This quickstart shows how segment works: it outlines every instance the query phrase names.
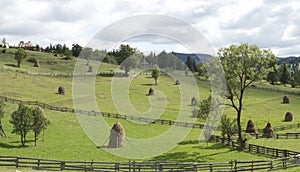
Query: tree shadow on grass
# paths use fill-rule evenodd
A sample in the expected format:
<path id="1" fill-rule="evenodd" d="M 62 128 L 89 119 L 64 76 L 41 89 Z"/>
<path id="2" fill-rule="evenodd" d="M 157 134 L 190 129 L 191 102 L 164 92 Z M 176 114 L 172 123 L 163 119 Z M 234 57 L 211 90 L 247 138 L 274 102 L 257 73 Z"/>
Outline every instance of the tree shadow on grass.
<path id="1" fill-rule="evenodd" d="M 153 84 L 141 84 L 139 85 L 146 86 L 156 86 Z"/>
<path id="2" fill-rule="evenodd" d="M 5 64 L 6 66 L 15 67 L 17 68 L 17 65 L 13 64 Z"/>
<path id="3" fill-rule="evenodd" d="M 199 153 L 197 152 L 192 153 L 184 152 L 166 153 L 162 155 L 160 155 L 151 159 L 151 160 L 156 161 L 171 161 L 188 162 L 207 162 L 214 161 L 213 155 L 214 156 L 219 156 L 223 154 L 225 154 L 231 151 L 232 150 L 223 150 L 225 151 L 221 151 L 209 154 L 203 155 L 202 156 L 200 150 Z"/>
<path id="4" fill-rule="evenodd" d="M 29 146 L 26 145 L 24 146 L 20 145 L 16 145 L 4 143 L 0 143 L 0 147 L 9 149 L 18 148 L 24 148 Z"/>

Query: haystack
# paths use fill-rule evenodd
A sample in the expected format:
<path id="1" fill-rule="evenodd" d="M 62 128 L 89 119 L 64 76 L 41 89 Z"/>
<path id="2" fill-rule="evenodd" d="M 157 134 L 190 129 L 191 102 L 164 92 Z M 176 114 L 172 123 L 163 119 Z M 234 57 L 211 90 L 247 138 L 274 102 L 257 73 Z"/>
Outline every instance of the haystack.
<path id="1" fill-rule="evenodd" d="M 283 104 L 289 104 L 290 103 L 289 98 L 285 95 L 283 98 Z"/>
<path id="2" fill-rule="evenodd" d="M 191 101 L 191 105 L 197 105 L 198 103 L 196 98 L 194 97 L 192 97 Z"/>
<path id="3" fill-rule="evenodd" d="M 266 126 L 263 130 L 263 137 L 268 138 L 274 138 L 275 136 L 274 129 L 273 129 L 271 124 L 269 121 Z"/>
<path id="4" fill-rule="evenodd" d="M 258 133 L 257 127 L 255 126 L 254 122 L 250 119 L 249 118 L 246 129 L 246 133 L 256 133 L 254 134 Z"/>
<path id="5" fill-rule="evenodd" d="M 38 111 L 42 114 L 40 115 L 45 116 L 45 113 L 42 107 L 38 106 Z"/>
<path id="6" fill-rule="evenodd" d="M 118 122 L 116 122 L 113 126 L 111 130 L 110 131 L 109 143 L 108 147 L 111 148 L 118 148 L 123 147 L 125 146 L 124 142 L 125 138 L 125 131 L 122 125 Z"/>
<path id="7" fill-rule="evenodd" d="M 180 81 L 178 80 L 176 80 L 175 83 L 175 85 L 180 85 Z"/>
<path id="8" fill-rule="evenodd" d="M 149 97 L 150 95 L 154 95 L 154 89 L 150 88 L 148 93 Z"/>
<path id="9" fill-rule="evenodd" d="M 38 60 L 36 58 L 34 62 L 34 67 L 40 67 L 40 64 Z"/>
<path id="10" fill-rule="evenodd" d="M 88 72 L 93 72 L 93 69 L 91 65 L 89 65 L 88 70 Z"/>
<path id="11" fill-rule="evenodd" d="M 58 88 L 58 94 L 63 95 L 65 95 L 65 88 L 61 86 Z"/>
<path id="12" fill-rule="evenodd" d="M 291 112 L 287 112 L 285 115 L 285 120 L 283 121 L 289 122 L 293 121 L 293 114 Z"/>

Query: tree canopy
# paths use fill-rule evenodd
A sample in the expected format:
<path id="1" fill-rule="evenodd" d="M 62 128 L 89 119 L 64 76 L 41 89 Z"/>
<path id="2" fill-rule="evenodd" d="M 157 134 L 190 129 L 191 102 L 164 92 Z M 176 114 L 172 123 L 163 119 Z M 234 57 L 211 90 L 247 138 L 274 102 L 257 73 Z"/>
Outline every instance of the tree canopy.
<path id="1" fill-rule="evenodd" d="M 241 122 L 241 118 L 243 106 L 243 100 L 246 90 L 250 85 L 256 81 L 263 79 L 268 72 L 267 66 L 276 59 L 273 53 L 269 50 L 263 50 L 259 49 L 256 45 L 249 45 L 244 43 L 240 45 L 232 45 L 227 48 L 223 48 L 219 50 L 218 55 L 222 63 L 225 74 L 227 90 L 227 97 L 230 103 L 227 104 L 233 108 L 237 114 L 237 122 L 240 145 L 244 148 L 245 141 L 242 136 Z"/>
<path id="2" fill-rule="evenodd" d="M 153 70 L 152 68 L 152 79 L 153 77 L 155 81 L 155 85 L 158 85 L 158 82 L 157 81 L 160 75 L 160 71 L 157 65 L 156 64 Z"/>
<path id="3" fill-rule="evenodd" d="M 20 67 L 22 61 L 27 57 L 27 53 L 26 52 L 23 48 L 19 48 L 15 54 L 15 59 L 17 62 L 17 67 Z"/>

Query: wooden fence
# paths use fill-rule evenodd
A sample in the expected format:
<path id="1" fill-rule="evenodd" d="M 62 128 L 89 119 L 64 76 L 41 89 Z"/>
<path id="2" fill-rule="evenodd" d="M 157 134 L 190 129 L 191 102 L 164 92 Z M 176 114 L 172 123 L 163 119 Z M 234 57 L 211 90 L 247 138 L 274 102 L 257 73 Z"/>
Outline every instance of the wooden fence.
<path id="1" fill-rule="evenodd" d="M 113 171 L 117 172 L 122 171 L 160 171 L 158 172 L 168 171 L 230 171 L 234 172 L 241 171 L 272 170 L 276 170 L 290 168 L 300 166 L 300 159 L 298 155 L 294 156 L 269 160 L 246 160 L 240 161 L 236 160 L 227 162 L 205 162 L 201 163 L 197 162 L 155 162 L 151 161 L 141 162 L 132 161 L 126 162 L 108 162 L 86 161 L 79 161 L 53 160 L 38 158 L 33 158 L 14 156 L 0 156 L 0 166 L 4 167 L 27 168 L 31 168 L 35 170 L 44 170 L 59 171 L 66 170 L 89 171 Z"/>
<path id="2" fill-rule="evenodd" d="M 262 146 L 253 144 L 247 144 L 246 142 L 245 147 L 243 150 L 249 152 L 249 153 L 258 154 L 262 155 L 267 156 L 278 158 L 285 157 L 296 156 L 300 155 L 300 152 L 293 151 L 289 150 L 275 148 Z M 224 138 L 220 136 L 211 135 L 210 141 L 212 141 L 222 143 L 232 147 L 233 148 L 240 148 L 240 146 L 238 142 L 231 140 L 228 138 Z"/>
<path id="3" fill-rule="evenodd" d="M 26 101 L 10 98 L 4 96 L 0 96 L 0 99 L 4 100 L 6 102 L 15 103 L 13 104 L 18 104 L 22 103 L 26 105 L 36 105 L 46 109 L 62 112 L 67 112 L 80 114 L 85 115 L 97 116 L 98 115 L 105 117 L 115 118 L 119 118 L 132 121 L 148 123 L 164 125 L 173 125 L 182 127 L 203 129 L 205 126 L 210 128 L 216 131 L 220 131 L 221 130 L 217 127 L 207 126 L 205 124 L 197 123 L 182 122 L 164 119 L 158 119 L 142 117 L 126 115 L 112 113 L 106 112 L 100 112 L 83 110 L 70 108 L 66 107 L 62 107 L 50 105 L 49 104 L 37 101 Z M 274 131 L 279 131 L 291 129 L 296 128 L 300 128 L 300 123 L 296 123 L 298 124 L 288 124 L 284 125 L 276 126 L 273 127 Z M 259 129 L 260 132 L 262 132 L 262 129 Z"/>
<path id="4" fill-rule="evenodd" d="M 295 139 L 299 139 L 300 137 L 300 133 L 298 132 L 288 132 L 290 133 L 280 134 L 276 134 L 276 139 L 292 139 L 290 138 Z"/>
<path id="5" fill-rule="evenodd" d="M 169 126 L 173 125 L 181 127 L 192 128 L 198 128 L 202 129 L 206 126 L 203 124 L 198 123 L 182 122 L 170 120 L 160 119 L 149 118 L 143 117 L 134 116 L 118 114 L 106 112 L 100 112 L 83 110 L 70 108 L 66 107 L 62 107 L 50 105 L 49 104 L 37 101 L 24 101 L 16 99 L 0 96 L 0 99 L 5 100 L 3 101 L 12 103 L 16 104 L 20 104 L 21 103 L 27 105 L 36 105 L 46 109 L 62 112 L 67 112 L 80 114 L 85 115 L 97 116 L 97 115 L 105 117 L 116 118 L 121 118 L 121 119 L 134 121 L 148 123 L 165 125 L 169 125 Z M 214 127 L 208 126 L 209 127 L 216 130 L 220 130 L 219 129 Z"/>
<path id="6" fill-rule="evenodd" d="M 82 77 L 95 76 L 112 77 L 124 77 L 126 76 L 125 73 L 119 72 L 94 72 L 76 73 L 58 73 L 42 72 L 38 72 L 28 71 L 18 70 L 7 68 L 0 68 L 0 71 L 5 71 L 14 72 L 31 75 L 42 76 L 59 77 Z"/>

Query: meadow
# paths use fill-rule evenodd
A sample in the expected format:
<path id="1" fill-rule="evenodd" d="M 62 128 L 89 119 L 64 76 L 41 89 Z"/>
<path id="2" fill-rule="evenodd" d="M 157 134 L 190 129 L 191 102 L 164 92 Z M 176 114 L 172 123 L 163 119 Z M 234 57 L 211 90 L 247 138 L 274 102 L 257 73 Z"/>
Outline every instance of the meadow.
<path id="1" fill-rule="evenodd" d="M 202 131 L 201 129 L 192 129 L 190 133 L 171 150 L 160 155 L 145 159 L 130 159 L 113 155 L 98 147 L 108 144 L 103 140 L 97 144 L 90 140 L 82 127 L 76 114 L 71 113 L 52 111 L 44 108 L 45 113 L 51 124 L 45 131 L 44 136 L 40 135 L 37 146 L 34 146 L 33 136 L 32 132 L 28 137 L 27 147 L 20 147 L 20 137 L 11 133 L 13 127 L 9 122 L 11 113 L 17 108 L 17 104 L 6 103 L 4 117 L 2 121 L 7 138 L 0 137 L 0 149 L 1 155 L 23 156 L 65 160 L 86 160 L 107 161 L 147 160 L 156 161 L 192 161 L 203 162 L 241 160 L 270 159 L 266 157 L 232 149 L 219 143 L 208 142 L 199 144 L 199 136 Z M 157 102 L 158 106 L 165 103 L 164 113 L 158 115 L 152 113 L 151 117 L 174 120 L 178 119 L 178 115 L 182 107 L 186 114 L 180 121 L 190 121 L 194 107 L 190 105 L 191 96 L 181 96 L 179 87 L 174 84 L 176 80 L 165 75 L 160 76 L 158 86 L 153 86 L 154 81 L 149 74 L 130 75 L 131 81 L 128 94 L 131 104 L 139 113 L 132 113 L 127 115 L 147 115 L 147 111 L 152 107 L 151 101 Z M 8 71 L 0 71 L 1 80 L 0 85 L 0 95 L 21 100 L 36 100 L 53 105 L 73 108 L 74 94 L 72 90 L 73 77 L 60 77 L 36 76 Z M 245 104 L 242 116 L 242 125 L 245 130 L 248 119 L 252 119 L 258 128 L 263 129 L 267 122 L 271 122 L 273 126 L 300 123 L 300 116 L 297 105 L 300 104 L 300 96 L 293 94 L 288 94 L 291 104 L 282 104 L 283 93 L 250 88 L 247 92 L 244 100 Z M 10 49 L 4 54 L 0 54 L 0 68 L 6 67 L 17 70 L 41 72 L 62 73 L 73 73 L 75 61 L 67 61 L 48 53 L 36 52 L 29 52 L 27 56 L 37 58 L 42 66 L 38 68 L 33 67 L 32 63 L 24 61 L 19 70 L 14 66 L 15 62 L 13 58 L 15 50 Z M 138 123 L 122 119 L 104 118 L 110 127 L 117 120 L 122 123 L 126 132 L 126 137 L 137 139 L 151 138 L 156 137 L 169 130 L 171 126 Z M 97 76 L 95 80 L 95 101 L 101 112 L 120 113 L 112 93 L 112 78 Z M 299 151 L 298 139 L 261 139 L 249 138 L 249 143 L 284 149 Z M 208 82 L 201 79 L 195 75 L 200 95 L 199 99 L 206 99 L 209 95 L 210 86 Z M 94 99 L 84 93 L 79 93 L 78 98 L 87 107 Z M 118 68 L 116 65 L 102 64 L 98 71 L 109 72 Z M 283 122 L 284 116 L 287 111 L 291 111 L 296 119 L 292 122 Z M 224 113 L 234 119 L 236 113 L 232 108 L 226 107 Z M 151 86 L 159 93 L 151 98 L 146 95 Z M 64 96 L 57 94 L 58 86 L 64 86 L 67 92 Z M 281 85 L 275 88 L 293 91 L 298 91 L 297 88 L 288 88 Z M 271 87 L 265 83 L 255 83 L 260 87 Z M 118 78 L 117 82 L 125 83 L 128 78 Z M 290 132 L 300 131 L 299 129 L 286 130 Z M 196 119 L 196 123 L 203 123 L 203 120 Z M 120 85 L 119 92 L 125 91 Z M 87 84 L 82 77 L 82 85 Z M 50 65 L 48 61 L 57 63 Z M 79 62 L 85 64 L 85 60 Z M 215 132 L 218 136 L 221 132 Z"/>

